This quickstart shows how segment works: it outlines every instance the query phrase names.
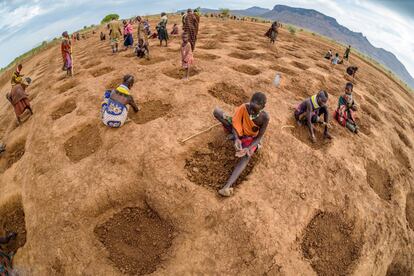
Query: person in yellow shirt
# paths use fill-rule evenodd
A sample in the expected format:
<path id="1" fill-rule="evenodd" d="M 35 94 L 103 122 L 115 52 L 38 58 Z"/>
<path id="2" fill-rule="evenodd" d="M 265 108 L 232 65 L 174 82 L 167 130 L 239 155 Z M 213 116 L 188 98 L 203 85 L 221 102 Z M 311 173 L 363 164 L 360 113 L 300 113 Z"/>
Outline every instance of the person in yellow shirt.
<path id="1" fill-rule="evenodd" d="M 224 187 L 219 190 L 219 195 L 227 197 L 233 195 L 233 185 L 237 180 L 247 166 L 252 156 L 258 149 L 268 126 L 270 119 L 268 113 L 264 109 L 267 101 L 265 93 L 260 92 L 255 92 L 249 103 L 246 103 L 236 108 L 233 117 L 227 116 L 220 108 L 216 108 L 213 113 L 214 117 L 223 124 L 224 128 L 230 133 L 230 139 L 234 140 L 234 145 L 236 152 L 236 156 L 240 159 L 230 177 Z"/>
<path id="2" fill-rule="evenodd" d="M 18 64 L 18 65 L 15 72 L 13 73 L 11 81 L 11 85 L 13 86 L 17 84 L 20 84 L 22 80 L 22 77 L 25 75 L 21 74 L 21 73 L 23 66 L 22 68 L 22 64 Z"/>

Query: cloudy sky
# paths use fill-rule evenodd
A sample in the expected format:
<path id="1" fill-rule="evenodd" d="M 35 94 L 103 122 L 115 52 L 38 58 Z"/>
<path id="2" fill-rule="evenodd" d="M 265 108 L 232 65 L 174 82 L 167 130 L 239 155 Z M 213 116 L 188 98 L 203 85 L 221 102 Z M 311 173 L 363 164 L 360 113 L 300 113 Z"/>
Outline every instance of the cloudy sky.
<path id="1" fill-rule="evenodd" d="M 341 24 L 356 32 L 362 32 L 374 46 L 383 48 L 394 53 L 414 77 L 414 1 L 410 0 L 259 0 L 232 0 L 228 1 L 218 0 L 155 0 L 151 1 L 143 0 L 92 0 L 86 1 L 82 0 L 0 0 L 0 67 L 4 67 L 17 56 L 29 50 L 43 41 L 57 36 L 65 30 L 72 31 L 79 29 L 86 25 L 97 24 L 106 14 L 114 12 L 126 17 L 158 13 L 162 11 L 171 12 L 189 7 L 194 7 L 243 9 L 254 5 L 266 8 L 272 8 L 276 4 L 284 4 L 295 7 L 311 8 L 333 17 Z"/>

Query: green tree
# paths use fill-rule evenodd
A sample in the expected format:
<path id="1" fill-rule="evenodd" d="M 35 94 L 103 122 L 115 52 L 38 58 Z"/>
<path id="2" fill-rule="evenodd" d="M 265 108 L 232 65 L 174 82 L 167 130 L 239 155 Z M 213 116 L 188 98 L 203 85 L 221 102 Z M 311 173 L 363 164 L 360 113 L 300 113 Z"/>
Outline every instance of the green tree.
<path id="1" fill-rule="evenodd" d="M 222 8 L 221 7 L 220 12 L 223 17 L 228 17 L 230 14 L 230 10 L 226 8 Z"/>
<path id="2" fill-rule="evenodd" d="M 117 20 L 119 19 L 119 15 L 117 14 L 109 14 L 103 18 L 101 22 L 101 24 L 104 24 L 110 22 L 112 20 Z"/>

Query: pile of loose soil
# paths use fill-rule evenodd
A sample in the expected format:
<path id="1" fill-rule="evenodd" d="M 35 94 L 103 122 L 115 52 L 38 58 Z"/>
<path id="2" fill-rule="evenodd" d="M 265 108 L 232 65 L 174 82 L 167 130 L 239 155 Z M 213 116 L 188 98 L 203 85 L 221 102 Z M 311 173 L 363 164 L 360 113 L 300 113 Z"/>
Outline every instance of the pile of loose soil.
<path id="1" fill-rule="evenodd" d="M 249 98 L 246 94 L 246 92 L 240 87 L 229 83 L 223 82 L 216 84 L 209 88 L 208 92 L 213 96 L 219 99 L 228 104 L 238 106 L 244 103 L 248 102 Z"/>
<path id="2" fill-rule="evenodd" d="M 102 144 L 102 141 L 100 136 L 98 127 L 95 125 L 87 125 L 76 134 L 67 140 L 64 144 L 64 148 L 69 159 L 73 162 L 78 162 L 83 159 L 98 151 Z"/>
<path id="3" fill-rule="evenodd" d="M 226 140 L 224 133 L 223 135 L 218 137 L 213 141 L 191 153 L 191 156 L 186 159 L 185 167 L 187 171 L 187 176 L 190 181 L 198 185 L 216 190 L 222 188 L 230 176 L 235 166 L 239 160 L 235 155 L 235 150 L 232 141 Z M 254 168 L 255 164 L 259 157 L 258 151 L 253 157 L 244 171 L 237 181 L 236 185 L 242 183 Z"/>
<path id="4" fill-rule="evenodd" d="M 163 117 L 168 114 L 172 107 L 170 104 L 163 104 L 161 100 L 158 100 L 154 101 L 148 101 L 138 105 L 142 109 L 137 113 L 130 111 L 128 114 L 131 119 L 137 124 L 144 124 L 156 119 L 159 118 Z"/>
<path id="5" fill-rule="evenodd" d="M 164 72 L 165 75 L 172 78 L 180 80 L 184 78 L 186 75 L 186 70 L 182 69 L 174 68 L 170 70 Z M 195 67 L 192 67 L 190 70 L 190 77 L 192 77 L 199 74 L 201 71 Z"/>
<path id="6" fill-rule="evenodd" d="M 228 55 L 229 56 L 237 59 L 246 60 L 251 59 L 253 56 L 253 54 L 244 52 L 233 52 Z"/>
<path id="7" fill-rule="evenodd" d="M 109 73 L 115 70 L 114 68 L 109 66 L 104 66 L 106 67 L 99 68 L 91 71 L 91 75 L 96 78 Z"/>
<path id="8" fill-rule="evenodd" d="M 10 147 L 8 147 L 6 151 L 3 155 L 0 160 L 0 173 L 4 172 L 21 159 L 25 153 L 25 142 L 27 141 L 22 141 Z"/>
<path id="9" fill-rule="evenodd" d="M 406 204 L 406 216 L 409 227 L 413 230 L 414 230 L 414 193 L 410 193 L 407 195 Z"/>
<path id="10" fill-rule="evenodd" d="M 361 240 L 356 233 L 354 223 L 345 220 L 340 213 L 319 212 L 311 221 L 306 228 L 304 234 L 301 246 L 304 257 L 310 260 L 312 267 L 318 275 L 350 275 L 356 264 L 361 253 L 362 245 Z"/>
<path id="11" fill-rule="evenodd" d="M 261 73 L 261 72 L 258 68 L 248 65 L 242 64 L 244 65 L 240 65 L 233 68 L 236 71 L 244 73 L 250 75 L 257 75 Z"/>
<path id="12" fill-rule="evenodd" d="M 162 262 L 162 258 L 168 253 L 168 249 L 171 247 L 174 236 L 174 230 L 172 226 L 161 218 L 153 210 L 148 207 L 144 209 L 129 207 L 117 213 L 106 222 L 99 226 L 95 227 L 94 233 L 109 252 L 109 258 L 122 273 L 133 275 L 143 275 L 150 274 L 156 271 L 158 266 Z"/>
<path id="13" fill-rule="evenodd" d="M 378 165 L 375 161 L 369 160 L 366 166 L 367 177 L 367 181 L 371 188 L 377 193 L 379 197 L 385 200 L 391 200 L 391 195 L 393 184 L 391 177 L 387 171 Z"/>
<path id="14" fill-rule="evenodd" d="M 25 215 L 22 203 L 20 197 L 15 197 L 5 204 L 0 207 L 0 235 L 4 236 L 9 233 L 13 232 L 17 233 L 16 239 L 12 240 L 6 245 L 2 245 L 3 250 L 6 252 L 16 252 L 18 248 L 23 247 L 26 242 L 26 236 Z"/>
<path id="15" fill-rule="evenodd" d="M 76 80 L 72 80 L 74 79 L 70 80 L 69 80 L 57 88 L 58 93 L 60 94 L 65 92 L 77 86 L 80 83 Z"/>
<path id="16" fill-rule="evenodd" d="M 77 106 L 76 103 L 75 99 L 72 99 L 65 101 L 63 104 L 59 106 L 57 110 L 54 111 L 51 115 L 52 119 L 55 120 L 56 120 L 70 113 L 74 110 L 75 110 Z"/>

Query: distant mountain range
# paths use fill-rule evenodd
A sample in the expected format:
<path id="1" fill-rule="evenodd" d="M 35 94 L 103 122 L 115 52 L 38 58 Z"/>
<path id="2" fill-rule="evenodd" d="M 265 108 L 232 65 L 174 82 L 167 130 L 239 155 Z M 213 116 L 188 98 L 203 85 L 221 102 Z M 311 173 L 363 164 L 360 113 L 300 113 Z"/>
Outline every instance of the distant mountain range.
<path id="1" fill-rule="evenodd" d="M 290 24 L 310 30 L 333 39 L 344 44 L 350 45 L 366 55 L 376 60 L 384 65 L 391 70 L 411 87 L 414 89 L 414 79 L 409 73 L 405 67 L 394 54 L 384 49 L 374 47 L 362 33 L 354 32 L 339 24 L 336 19 L 325 15 L 315 10 L 299 8 L 295 8 L 283 5 L 276 5 L 272 10 L 259 7 L 253 7 L 243 10 L 233 10 L 230 12 L 234 15 L 242 16 L 259 17 L 267 19 L 280 21 L 284 23 Z M 204 9 L 200 9 L 204 13 L 215 13 L 220 10 Z"/>

